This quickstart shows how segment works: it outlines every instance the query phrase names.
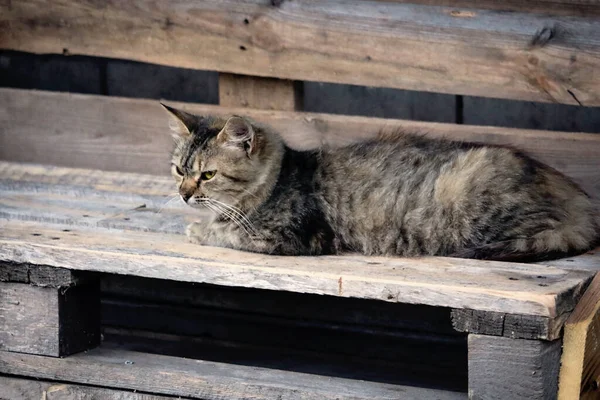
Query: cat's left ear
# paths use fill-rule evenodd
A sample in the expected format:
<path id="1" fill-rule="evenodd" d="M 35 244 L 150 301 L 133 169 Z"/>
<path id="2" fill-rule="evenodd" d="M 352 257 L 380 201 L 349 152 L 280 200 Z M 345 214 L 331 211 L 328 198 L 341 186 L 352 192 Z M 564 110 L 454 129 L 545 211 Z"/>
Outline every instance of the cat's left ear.
<path id="1" fill-rule="evenodd" d="M 251 124 L 245 119 L 239 116 L 232 116 L 226 123 L 224 127 L 217 137 L 218 142 L 222 143 L 226 146 L 244 150 L 247 154 L 249 156 L 255 152 L 256 148 L 256 134 Z"/>
<path id="2" fill-rule="evenodd" d="M 170 124 L 171 132 L 172 136 L 176 139 L 185 138 L 189 136 L 193 130 L 196 123 L 197 118 L 193 115 L 186 112 L 168 106 L 162 103 L 160 103 L 169 113 L 171 117 Z"/>

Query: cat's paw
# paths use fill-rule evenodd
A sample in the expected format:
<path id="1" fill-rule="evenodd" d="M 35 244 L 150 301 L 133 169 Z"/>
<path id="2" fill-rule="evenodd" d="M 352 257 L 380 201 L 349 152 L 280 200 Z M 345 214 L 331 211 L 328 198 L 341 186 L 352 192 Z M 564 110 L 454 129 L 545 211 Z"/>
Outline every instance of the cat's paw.
<path id="1" fill-rule="evenodd" d="M 187 237 L 190 242 L 198 244 L 202 244 L 202 235 L 205 231 L 205 227 L 202 223 L 198 222 L 194 222 L 194 223 L 189 224 L 186 228 L 185 232 Z"/>

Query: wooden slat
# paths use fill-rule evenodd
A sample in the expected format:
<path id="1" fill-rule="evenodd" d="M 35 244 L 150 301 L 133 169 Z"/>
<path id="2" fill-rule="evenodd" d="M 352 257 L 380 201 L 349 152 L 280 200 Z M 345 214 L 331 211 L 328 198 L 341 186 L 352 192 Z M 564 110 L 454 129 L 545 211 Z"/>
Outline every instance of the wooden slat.
<path id="1" fill-rule="evenodd" d="M 302 83 L 296 81 L 257 77 L 233 74 L 219 73 L 219 105 L 229 107 L 244 107 L 258 109 L 294 111 L 302 109 Z"/>
<path id="2" fill-rule="evenodd" d="M 3 4 L 0 28 L 0 48 L 40 53 L 68 53 L 120 58 L 183 67 L 294 80 L 322 81 L 471 95 L 590 105 L 600 105 L 600 81 L 597 74 L 600 62 L 600 21 L 592 17 L 555 16 L 472 9 L 457 12 L 451 8 L 390 2 L 354 1 L 351 6 L 342 0 L 322 2 L 302 1 L 265 2 L 260 0 L 236 1 L 208 0 L 200 1 L 180 0 L 168 2 L 145 0 L 111 3 L 88 0 L 65 0 L 49 3 L 42 0 L 23 0 Z"/>
<path id="3" fill-rule="evenodd" d="M 157 101 L 31 91 L 0 88 L 0 159 L 67 166 L 159 174 L 167 174 L 169 167 L 169 152 L 172 146 L 168 125 L 169 117 Z M 335 146 L 373 137 L 381 130 L 399 129 L 403 131 L 425 133 L 430 136 L 443 136 L 460 140 L 472 140 L 495 144 L 510 144 L 522 149 L 574 179 L 590 194 L 600 199 L 600 135 L 511 129 L 346 116 L 228 108 L 214 106 L 173 103 L 174 105 L 199 114 L 245 114 L 280 131 L 290 146 L 301 149 L 315 148 L 323 144 Z"/>
<path id="4" fill-rule="evenodd" d="M 34 399 L 51 400 L 85 400 L 89 399 L 98 400 L 174 400 L 173 397 L 158 396 L 150 394 L 137 393 L 130 391 L 116 390 L 89 386 L 45 381 L 34 379 L 13 378 L 4 376 L 0 376 L 0 399 L 15 400 L 30 400 Z M 180 397 L 177 399 L 186 400 Z"/>
<path id="5" fill-rule="evenodd" d="M 279 398 L 285 400 L 350 400 L 372 399 L 391 400 L 400 397 L 407 400 L 417 400 L 432 398 L 443 400 L 466 399 L 465 393 L 451 392 L 331 377 L 239 365 L 226 364 L 215 362 L 100 348 L 88 352 L 61 359 L 0 352 L 0 372 L 10 374 L 125 389 L 140 390 L 145 392 L 214 400 L 247 398 L 269 400 Z"/>
<path id="6" fill-rule="evenodd" d="M 561 363 L 559 394 L 559 400 L 568 400 L 573 399 L 592 400 L 600 397 L 600 273 L 598 273 L 590 285 L 577 306 L 565 324 L 564 335 L 563 353 Z"/>
<path id="7" fill-rule="evenodd" d="M 560 365 L 561 341 L 547 342 L 477 335 L 469 335 L 469 400 L 545 400 L 556 399 L 558 387 L 558 374 Z"/>

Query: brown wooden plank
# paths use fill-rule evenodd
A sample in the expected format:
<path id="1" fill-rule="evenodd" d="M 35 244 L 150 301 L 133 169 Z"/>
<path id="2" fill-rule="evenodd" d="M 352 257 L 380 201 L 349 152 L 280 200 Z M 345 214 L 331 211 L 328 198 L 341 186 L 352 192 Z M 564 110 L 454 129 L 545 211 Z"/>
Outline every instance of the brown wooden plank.
<path id="1" fill-rule="evenodd" d="M 129 391 L 117 390 L 81 385 L 27 379 L 0 376 L 0 399 L 15 400 L 30 400 L 34 399 L 51 400 L 85 400 L 89 399 L 98 400 L 173 400 L 174 398 L 170 396 L 160 396 Z M 178 397 L 178 399 L 186 400 L 184 398 Z"/>
<path id="2" fill-rule="evenodd" d="M 548 342 L 478 335 L 469 335 L 469 400 L 548 400 L 556 398 L 558 387 L 558 373 L 560 365 L 561 341 Z"/>
<path id="3" fill-rule="evenodd" d="M 594 279 L 566 323 L 564 330 L 564 340 L 561 364 L 559 392 L 559 400 L 566 400 L 575 399 L 590 400 L 597 399 L 600 395 L 600 272 Z"/>
<path id="4" fill-rule="evenodd" d="M 302 83 L 295 81 L 270 78 L 257 77 L 235 74 L 219 73 L 219 105 L 227 107 L 244 107 L 257 109 L 293 111 L 302 109 Z"/>
<path id="5" fill-rule="evenodd" d="M 54 288 L 38 287 L 21 283 L 9 283 L 0 283 L 0 349 L 10 351 L 59 357 L 69 355 L 98 345 L 100 341 L 99 287 L 98 283 L 71 287 L 65 290 Z"/>
<path id="6" fill-rule="evenodd" d="M 272 3 L 255 0 L 243 2 L 218 0 L 163 2 L 140 0 L 107 4 L 90 0 L 65 0 L 49 4 L 42 0 L 24 0 L 3 4 L 0 31 L 0 48 L 40 53 L 68 53 L 120 58 L 183 67 L 294 80 L 322 81 L 460 94 L 589 105 L 600 105 L 600 80 L 596 79 L 600 61 L 600 21 L 593 17 L 554 16 L 472 9 L 457 12 L 451 8 L 390 2 L 355 1 L 351 7 L 341 0 L 323 2 L 289 1 Z"/>
<path id="7" fill-rule="evenodd" d="M 0 159 L 67 166 L 157 174 L 168 174 L 170 152 L 172 144 L 168 126 L 169 117 L 157 101 L 84 95 L 39 92 L 0 88 Z M 239 108 L 224 108 L 215 106 L 172 103 L 174 105 L 199 114 L 235 114 L 247 115 L 278 130 L 292 147 L 302 149 L 314 148 L 324 144 L 335 146 L 374 137 L 380 130 L 400 130 L 450 138 L 516 146 L 573 178 L 590 194 L 600 199 L 600 135 L 510 129 L 347 116 L 254 110 Z"/>
<path id="8" fill-rule="evenodd" d="M 16 264 L 12 263 L 0 263 L 0 281 L 7 282 L 27 283 L 36 286 L 61 288 L 65 288 L 86 282 L 95 278 L 79 272 L 61 268 L 56 268 L 44 266 Z"/>
<path id="9" fill-rule="evenodd" d="M 469 17 L 468 10 L 466 15 L 461 8 L 475 8 L 491 10 L 514 11 L 558 15 L 568 15 L 587 16 L 600 15 L 600 1 L 596 0 L 505 0 L 501 1 L 493 0 L 378 0 L 385 1 L 403 3 L 410 3 L 450 7 L 454 8 L 454 15 L 458 17 Z"/>
<path id="10" fill-rule="evenodd" d="M 69 382 L 111 387 L 121 389 L 140 390 L 146 392 L 212 400 L 246 398 L 270 400 L 276 398 L 284 400 L 300 399 L 304 400 L 383 399 L 397 399 L 400 394 L 406 400 L 420 400 L 425 398 L 450 399 L 466 399 L 465 393 L 451 392 L 331 377 L 214 362 L 99 348 L 88 352 L 61 359 L 4 352 L 0 352 L 0 372 L 10 374 Z"/>
<path id="11" fill-rule="evenodd" d="M 223 285 L 362 298 L 413 304 L 420 304 L 542 316 L 551 319 L 562 317 L 565 309 L 574 308 L 575 296 L 587 284 L 593 275 L 587 271 L 570 271 L 545 266 L 435 257 L 426 257 L 414 259 L 401 258 L 367 257 L 357 255 L 295 258 L 247 253 L 221 248 L 201 247 L 185 242 L 180 235 L 72 227 L 71 232 L 63 233 L 59 225 L 55 228 L 39 224 L 10 221 L 4 224 L 3 236 L 0 240 L 0 260 L 62 267 L 71 269 L 140 276 L 154 278 Z"/>

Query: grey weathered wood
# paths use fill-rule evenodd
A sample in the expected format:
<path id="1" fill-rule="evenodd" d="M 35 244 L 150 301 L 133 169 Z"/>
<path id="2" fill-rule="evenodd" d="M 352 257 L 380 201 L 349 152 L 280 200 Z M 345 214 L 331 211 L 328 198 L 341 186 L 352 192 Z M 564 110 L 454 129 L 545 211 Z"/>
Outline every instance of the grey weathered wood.
<path id="1" fill-rule="evenodd" d="M 558 376 L 560 364 L 561 346 L 561 340 L 550 342 L 477 335 L 469 335 L 469 398 L 473 400 L 547 400 L 556 399 L 558 387 Z"/>
<path id="2" fill-rule="evenodd" d="M 383 399 L 397 399 L 399 395 L 405 400 L 432 398 L 443 400 L 466 399 L 466 394 L 382 383 L 360 381 L 270 369 L 125 351 L 99 348 L 62 359 L 5 352 L 0 352 L 0 373 L 102 386 L 109 384 L 112 388 L 139 390 L 147 392 L 211 400 L 220 400 L 226 398 L 246 398 L 271 400 L 278 398 L 286 400 L 300 399 L 304 400 Z"/>
<path id="3" fill-rule="evenodd" d="M 173 400 L 173 397 L 167 397 L 150 394 L 138 393 L 130 391 L 117 390 L 74 384 L 45 381 L 34 379 L 12 378 L 13 377 L 0 376 L 0 399 L 13 400 L 31 400 L 35 399 L 50 400 L 160 400 Z"/>
<path id="4" fill-rule="evenodd" d="M 62 268 L 57 268 L 40 265 L 35 265 L 8 263 L 0 263 L 0 281 L 26 283 L 37 286 L 48 287 L 63 288 L 83 283 L 94 279 L 94 277 L 78 271 L 74 271 Z"/>
<path id="5" fill-rule="evenodd" d="M 594 77 L 600 61 L 600 22 L 592 17 L 555 16 L 472 9 L 458 15 L 446 7 L 380 2 L 354 1 L 351 8 L 342 0 L 322 2 L 301 1 L 267 2 L 257 0 L 243 2 L 218 0 L 165 2 L 142 0 L 113 3 L 73 0 L 50 4 L 41 0 L 23 0 L 2 5 L 3 23 L 0 27 L 0 48 L 40 53 L 69 53 L 128 59 L 182 67 L 295 80 L 323 81 L 461 94 L 590 105 L 600 105 L 600 83 Z"/>
<path id="6" fill-rule="evenodd" d="M 219 105 L 229 107 L 245 107 L 257 109 L 294 111 L 302 109 L 303 101 L 303 86 L 302 82 L 270 78 L 258 77 L 234 74 L 219 73 Z"/>
<path id="7" fill-rule="evenodd" d="M 545 318 L 533 315 L 524 315 L 472 310 L 466 309 L 453 309 L 451 313 L 453 326 L 457 331 L 462 332 L 522 339 L 539 339 L 556 338 L 561 336 L 561 330 L 568 313 L 564 314 L 552 321 L 549 321 Z M 575 295 L 574 299 L 575 303 L 579 297 Z"/>
<path id="8" fill-rule="evenodd" d="M 9 89 L 0 89 L 0 159 L 58 165 L 167 175 L 169 167 L 169 154 L 172 144 L 168 126 L 169 117 L 156 101 L 58 93 L 38 92 Z M 199 114 L 237 114 L 246 115 L 272 126 L 279 131 L 290 146 L 301 149 L 315 148 L 323 144 L 335 146 L 375 137 L 380 130 L 388 131 L 399 130 L 449 138 L 515 146 L 571 177 L 591 195 L 600 199 L 600 135 L 507 129 L 503 128 L 431 123 L 359 117 L 277 111 L 254 110 L 190 104 L 171 104 Z M 121 191 L 126 192 L 126 187 L 122 186 Z"/>
<path id="9" fill-rule="evenodd" d="M 98 345 L 100 340 L 99 287 L 97 283 L 60 289 L 49 287 L 40 287 L 22 283 L 0 282 L 0 349 L 11 351 L 59 357 L 79 352 Z"/>

